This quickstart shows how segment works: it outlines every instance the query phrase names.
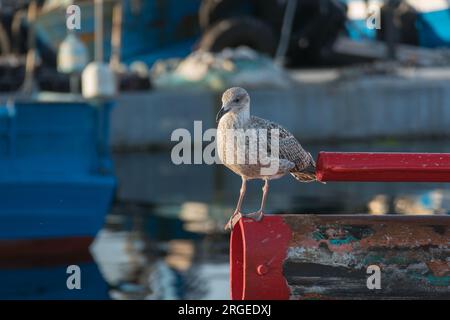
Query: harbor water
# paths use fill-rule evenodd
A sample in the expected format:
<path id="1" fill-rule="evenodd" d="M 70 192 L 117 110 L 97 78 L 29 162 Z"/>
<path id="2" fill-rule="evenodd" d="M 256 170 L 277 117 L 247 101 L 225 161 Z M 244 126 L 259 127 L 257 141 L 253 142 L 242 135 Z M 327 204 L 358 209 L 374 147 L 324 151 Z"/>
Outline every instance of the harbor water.
<path id="1" fill-rule="evenodd" d="M 240 178 L 221 165 L 174 165 L 170 158 L 170 150 L 160 150 L 153 152 L 114 152 L 113 158 L 118 184 L 115 200 L 104 226 L 88 249 L 86 257 L 75 255 L 60 261 L 49 260 L 44 256 L 38 259 L 47 263 L 23 263 L 11 261 L 1 264 L 0 273 L 1 283 L 0 298 L 111 299 L 229 299 L 229 285 L 228 236 L 223 227 L 235 204 L 238 194 Z M 448 214 L 450 210 L 450 187 L 444 184 L 428 183 L 354 183 L 298 184 L 291 176 L 272 182 L 267 205 L 267 213 L 310 213 L 433 214 Z M 449 140 L 411 141 L 385 140 L 361 144 L 318 144 L 304 146 L 315 155 L 320 151 L 361 151 L 450 152 Z M 244 212 L 254 211 L 259 205 L 262 182 L 251 181 L 244 204 Z M 81 290 L 68 290 L 66 281 L 69 275 L 66 268 L 70 265 L 78 265 L 81 271 Z"/>

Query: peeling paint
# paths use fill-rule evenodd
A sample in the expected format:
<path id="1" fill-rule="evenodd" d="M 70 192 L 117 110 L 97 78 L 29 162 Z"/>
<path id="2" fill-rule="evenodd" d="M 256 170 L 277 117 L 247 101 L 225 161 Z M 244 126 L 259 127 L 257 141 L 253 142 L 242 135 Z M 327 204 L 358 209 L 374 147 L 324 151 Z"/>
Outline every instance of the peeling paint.
<path id="1" fill-rule="evenodd" d="M 310 215 L 298 217 L 287 216 L 283 219 L 292 229 L 292 235 L 283 269 L 292 296 L 308 299 L 310 297 L 321 298 L 425 298 L 450 298 L 449 233 L 450 217 L 403 217 L 391 216 L 387 217 L 345 216 L 318 216 Z M 382 290 L 367 290 L 366 284 L 367 276 L 366 272 L 368 265 L 378 265 L 382 273 Z"/>

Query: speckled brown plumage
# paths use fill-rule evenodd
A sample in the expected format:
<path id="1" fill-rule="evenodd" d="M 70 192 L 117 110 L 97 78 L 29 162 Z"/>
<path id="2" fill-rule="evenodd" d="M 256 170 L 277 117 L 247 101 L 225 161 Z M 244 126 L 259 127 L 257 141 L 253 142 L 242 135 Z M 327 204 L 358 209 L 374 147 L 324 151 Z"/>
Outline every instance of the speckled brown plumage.
<path id="1" fill-rule="evenodd" d="M 240 210 L 245 193 L 247 180 L 256 179 L 264 179 L 263 193 L 260 210 L 244 215 L 258 221 L 262 218 L 269 188 L 269 180 L 280 178 L 289 173 L 299 181 L 306 182 L 316 181 L 315 163 L 310 153 L 305 151 L 301 145 L 291 133 L 277 123 L 250 115 L 250 96 L 243 88 L 235 87 L 227 90 L 222 97 L 223 104 L 216 117 L 218 123 L 217 138 L 217 149 L 218 155 L 223 164 L 237 174 L 241 176 L 242 182 L 239 199 L 235 210 L 225 228 L 232 228 L 236 221 L 235 217 L 241 216 Z M 276 140 L 278 135 L 278 145 Z M 264 163 L 267 159 L 269 163 Z"/>
<path id="2" fill-rule="evenodd" d="M 292 134 L 280 125 L 274 122 L 260 118 L 252 115 L 248 124 L 247 125 L 248 128 L 260 128 L 267 129 L 268 134 L 267 141 L 268 148 L 270 151 L 271 139 L 271 129 L 279 129 L 279 155 L 280 159 L 284 159 L 292 162 L 295 166 L 288 171 L 298 180 L 304 182 L 316 181 L 316 177 L 315 173 L 316 165 L 314 160 L 310 153 L 304 150 L 302 146 Z"/>

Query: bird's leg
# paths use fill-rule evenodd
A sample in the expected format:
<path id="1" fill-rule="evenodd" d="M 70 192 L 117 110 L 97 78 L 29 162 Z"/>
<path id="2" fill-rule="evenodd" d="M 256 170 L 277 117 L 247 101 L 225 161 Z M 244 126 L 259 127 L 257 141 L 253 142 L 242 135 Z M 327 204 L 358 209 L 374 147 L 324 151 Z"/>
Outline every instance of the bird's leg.
<path id="1" fill-rule="evenodd" d="M 227 223 L 225 227 L 225 230 L 232 230 L 234 226 L 235 222 L 233 222 L 233 220 L 236 216 L 240 214 L 240 212 L 244 196 L 246 192 L 246 180 L 243 176 L 242 179 L 242 183 L 240 191 L 240 194 L 236 208 L 234 212 Z"/>
<path id="2" fill-rule="evenodd" d="M 269 180 L 267 179 L 265 179 L 265 183 L 262 189 L 263 193 L 262 198 L 261 205 L 260 209 L 256 212 L 250 213 L 245 215 L 245 217 L 254 219 L 255 221 L 259 221 L 263 218 L 264 214 L 264 209 L 269 189 Z"/>

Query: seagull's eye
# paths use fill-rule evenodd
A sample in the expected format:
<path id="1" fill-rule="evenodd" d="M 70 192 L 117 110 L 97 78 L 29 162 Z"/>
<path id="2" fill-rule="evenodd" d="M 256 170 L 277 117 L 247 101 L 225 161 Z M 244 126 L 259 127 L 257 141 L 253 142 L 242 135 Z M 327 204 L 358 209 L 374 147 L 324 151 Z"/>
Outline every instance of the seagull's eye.
<path id="1" fill-rule="evenodd" d="M 234 101 L 235 103 L 239 103 L 240 99 L 238 98 L 237 97 Z"/>

